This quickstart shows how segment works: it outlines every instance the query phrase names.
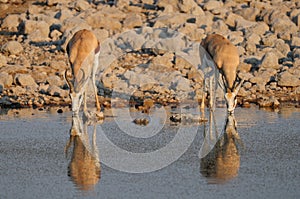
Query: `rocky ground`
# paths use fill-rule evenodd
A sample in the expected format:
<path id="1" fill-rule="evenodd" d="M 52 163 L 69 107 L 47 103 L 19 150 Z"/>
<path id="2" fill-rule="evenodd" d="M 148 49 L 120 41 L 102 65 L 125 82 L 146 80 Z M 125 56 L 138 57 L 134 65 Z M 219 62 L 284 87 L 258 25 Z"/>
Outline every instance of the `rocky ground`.
<path id="1" fill-rule="evenodd" d="M 65 47 L 66 43 L 74 31 L 85 28 L 92 29 L 108 54 L 103 53 L 100 63 L 104 65 L 98 78 L 97 84 L 99 92 L 99 99 L 105 107 L 116 106 L 122 106 L 122 103 L 114 103 L 111 99 L 124 99 L 145 111 L 155 103 L 164 105 L 184 101 L 194 100 L 198 101 L 202 95 L 202 75 L 187 58 L 183 58 L 173 51 L 188 52 L 187 57 L 191 56 L 189 49 L 193 49 L 207 34 L 215 32 L 223 35 L 232 41 L 239 49 L 240 57 L 239 76 L 246 79 L 239 93 L 239 103 L 245 107 L 253 103 L 263 107 L 276 107 L 287 102 L 299 106 L 300 90 L 300 2 L 296 0 L 290 1 L 277 0 L 267 1 L 248 1 L 239 0 L 233 1 L 171 0 L 130 0 L 107 1 L 67 0 L 63 1 L 53 0 L 0 0 L 0 106 L 4 108 L 62 106 L 70 104 L 69 91 L 63 76 L 65 69 L 69 67 L 65 53 Z M 109 50 L 124 52 L 118 56 L 108 53 Z M 133 35 L 132 31 L 135 28 L 140 28 Z M 111 43 L 117 47 L 108 47 Z M 156 49 L 167 49 L 162 51 Z"/>

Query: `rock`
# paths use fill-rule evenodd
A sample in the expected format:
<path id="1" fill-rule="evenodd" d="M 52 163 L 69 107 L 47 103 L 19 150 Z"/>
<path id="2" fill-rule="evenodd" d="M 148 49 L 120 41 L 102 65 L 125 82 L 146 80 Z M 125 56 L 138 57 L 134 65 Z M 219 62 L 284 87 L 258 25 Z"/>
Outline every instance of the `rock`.
<path id="1" fill-rule="evenodd" d="M 298 31 L 298 27 L 290 20 L 287 18 L 288 19 L 282 18 L 281 18 L 277 16 L 273 23 L 271 24 L 272 30 L 276 33 L 289 33 L 296 32 Z"/>
<path id="2" fill-rule="evenodd" d="M 204 11 L 201 8 L 194 0 L 181 0 L 183 1 L 178 1 L 177 5 L 180 11 L 186 13 L 197 15 L 204 15 Z"/>
<path id="3" fill-rule="evenodd" d="M 247 91 L 248 90 L 252 87 L 252 83 L 248 82 L 245 82 L 243 85 L 243 89 L 244 87 Z"/>
<path id="4" fill-rule="evenodd" d="M 255 76 L 256 77 L 252 77 L 250 80 L 250 82 L 257 85 L 257 89 L 260 91 L 264 91 L 265 89 L 265 85 L 267 84 L 268 80 L 264 79 L 263 77 Z"/>
<path id="5" fill-rule="evenodd" d="M 49 86 L 47 92 L 49 95 L 57 97 L 62 97 L 64 98 L 68 96 L 69 92 L 70 91 L 64 90 L 62 89 L 57 86 L 53 85 L 54 86 Z"/>
<path id="6" fill-rule="evenodd" d="M 278 76 L 278 86 L 285 87 L 296 87 L 300 86 L 300 81 L 299 76 L 296 76 L 287 71 L 283 71 L 285 72 L 281 72 Z"/>
<path id="7" fill-rule="evenodd" d="M 242 31 L 246 29 L 251 29 L 249 28 L 253 27 L 258 23 L 250 21 L 243 18 L 237 18 L 235 21 L 236 25 L 235 26 L 236 30 L 240 30 Z"/>
<path id="8" fill-rule="evenodd" d="M 78 0 L 76 1 L 74 6 L 77 11 L 83 11 L 88 9 L 92 6 L 89 4 L 89 1 L 83 0 Z"/>
<path id="9" fill-rule="evenodd" d="M 228 27 L 223 20 L 217 20 L 213 22 L 212 27 L 212 31 L 216 33 L 223 34 L 223 35 L 227 33 L 228 31 Z"/>
<path id="10" fill-rule="evenodd" d="M 246 41 L 245 45 L 245 49 L 248 55 L 249 54 L 255 54 L 256 50 L 257 50 L 256 45 L 256 44 L 250 41 Z"/>
<path id="11" fill-rule="evenodd" d="M 10 55 L 17 55 L 23 52 L 23 48 L 21 44 L 19 42 L 15 41 L 10 41 L 6 43 L 2 46 L 1 51 Z"/>
<path id="12" fill-rule="evenodd" d="M 42 7 L 38 5 L 36 5 L 30 4 L 28 7 L 28 13 L 31 14 L 38 14 L 42 12 Z"/>
<path id="13" fill-rule="evenodd" d="M 282 53 L 283 56 L 287 56 L 290 51 L 290 46 L 286 43 L 285 42 L 285 41 L 281 39 L 277 39 L 275 42 L 275 43 L 274 47 L 281 53 Z"/>
<path id="14" fill-rule="evenodd" d="M 294 20 L 298 28 L 300 28 L 300 14 L 296 16 Z"/>
<path id="15" fill-rule="evenodd" d="M 3 65 L 4 67 L 7 63 L 7 60 L 5 56 L 1 54 L 0 55 L 0 69 Z"/>
<path id="16" fill-rule="evenodd" d="M 3 21 L 1 25 L 1 28 L 9 31 L 16 32 L 18 31 L 18 29 L 21 19 L 20 20 L 20 15 L 18 14 L 11 14 L 9 15 L 3 19 Z"/>
<path id="17" fill-rule="evenodd" d="M 177 76 L 177 78 L 172 81 L 170 89 L 177 91 L 185 91 L 187 92 L 191 90 L 191 84 L 190 80 L 187 79 L 179 76 Z"/>
<path id="18" fill-rule="evenodd" d="M 269 97 L 265 97 L 259 100 L 258 101 L 259 106 L 262 107 L 271 107 L 275 108 L 279 107 L 280 103 L 274 96 L 270 96 L 272 97 L 267 98 Z"/>
<path id="19" fill-rule="evenodd" d="M 236 20 L 240 18 L 241 19 L 242 17 L 234 13 L 230 12 L 229 13 L 225 19 L 225 23 L 232 28 L 236 26 Z"/>
<path id="20" fill-rule="evenodd" d="M 252 66 L 253 65 L 243 62 L 241 63 L 240 63 L 238 67 L 238 71 L 246 73 L 249 73 L 252 67 Z"/>
<path id="21" fill-rule="evenodd" d="M 63 32 L 66 37 L 72 30 L 72 35 L 77 31 L 82 29 L 86 29 L 90 30 L 91 28 L 84 19 L 83 19 L 79 17 L 71 17 L 66 19 L 65 19 L 62 24 L 61 28 L 61 32 Z M 67 43 L 67 40 L 66 41 Z"/>
<path id="22" fill-rule="evenodd" d="M 212 10 L 219 9 L 223 6 L 223 2 L 214 0 L 210 0 L 212 1 L 206 1 L 208 2 L 204 3 L 203 8 L 205 10 L 211 11 Z"/>
<path id="23" fill-rule="evenodd" d="M 66 0 L 62 1 L 58 0 L 46 0 L 46 2 L 48 6 L 52 6 L 56 5 L 60 3 L 66 4 L 70 2 L 72 0 Z"/>
<path id="24" fill-rule="evenodd" d="M 238 96 L 243 97 L 249 96 L 250 92 L 251 91 L 248 91 L 243 87 L 242 86 L 238 93 Z"/>
<path id="25" fill-rule="evenodd" d="M 251 34 L 247 34 L 246 37 L 247 42 L 256 44 L 256 45 L 260 44 L 260 41 L 261 39 L 259 35 L 255 33 L 249 33 Z"/>
<path id="26" fill-rule="evenodd" d="M 50 75 L 52 76 L 47 77 L 46 82 L 51 86 L 57 86 L 59 87 L 64 85 L 65 83 L 65 82 L 61 80 L 58 76 L 54 75 Z"/>
<path id="27" fill-rule="evenodd" d="M 253 22 L 248 24 L 249 26 L 245 29 L 245 33 L 254 33 L 262 37 L 265 33 L 269 31 L 269 27 L 266 23 L 262 22 Z"/>
<path id="28" fill-rule="evenodd" d="M 293 36 L 291 40 L 291 47 L 294 48 L 300 48 L 300 37 L 294 36 Z"/>
<path id="29" fill-rule="evenodd" d="M 171 68 L 173 65 L 174 58 L 174 54 L 168 52 L 161 56 L 159 55 L 153 58 L 152 60 L 152 64 L 156 65 L 160 65 L 162 67 Z"/>
<path id="30" fill-rule="evenodd" d="M 146 118 L 136 118 L 136 120 L 135 118 L 133 122 L 136 124 L 140 125 L 145 126 L 149 124 L 149 120 Z"/>
<path id="31" fill-rule="evenodd" d="M 23 87 L 33 87 L 31 88 L 36 89 L 38 87 L 35 81 L 30 74 L 16 74 L 15 76 L 15 80 L 16 84 L 21 85 Z"/>
<path id="32" fill-rule="evenodd" d="M 131 14 L 129 15 L 125 18 L 125 19 L 123 23 L 123 26 L 126 28 L 131 29 L 135 28 L 140 27 L 144 24 L 143 23 L 141 16 L 136 14 Z"/>
<path id="33" fill-rule="evenodd" d="M 294 48 L 293 53 L 292 51 L 293 59 L 299 59 L 300 57 L 300 48 Z M 1 59 L 1 58 L 0 57 L 0 59 Z M 1 60 L 0 62 L 1 63 Z M 1 64 L 0 65 L 1 67 Z"/>
<path id="34" fill-rule="evenodd" d="M 235 12 L 235 14 L 237 14 L 248 20 L 252 21 L 256 21 L 256 18 L 260 12 L 260 10 L 256 8 L 250 7 L 246 8 L 240 9 Z"/>
<path id="35" fill-rule="evenodd" d="M 102 43 L 103 41 L 109 37 L 109 32 L 107 30 L 103 29 L 96 29 L 95 31 L 94 29 L 94 34 L 95 34 L 99 42 Z"/>
<path id="36" fill-rule="evenodd" d="M 238 45 L 244 41 L 244 39 L 243 32 L 241 31 L 231 31 L 228 35 L 228 39 L 233 43 L 231 44 Z"/>
<path id="37" fill-rule="evenodd" d="M 263 45 L 271 47 L 274 45 L 276 40 L 277 40 L 277 36 L 275 34 L 269 33 L 265 35 L 262 39 L 262 41 Z"/>
<path id="38" fill-rule="evenodd" d="M 50 27 L 49 24 L 44 21 L 38 21 L 30 20 L 26 20 L 24 23 L 24 33 L 27 34 L 28 34 L 28 39 L 33 42 L 38 42 L 47 41 L 49 36 L 50 31 Z"/>
<path id="39" fill-rule="evenodd" d="M 5 72 L 1 72 L 0 75 L 0 83 L 3 87 L 8 88 L 12 85 L 13 81 L 13 79 L 12 75 L 9 75 L 9 74 Z"/>
<path id="40" fill-rule="evenodd" d="M 51 31 L 50 36 L 51 39 L 52 37 L 52 40 L 59 40 L 59 39 L 62 35 L 62 33 L 58 30 L 54 29 L 56 30 Z"/>
<path id="41" fill-rule="evenodd" d="M 122 26 L 122 25 L 119 21 L 114 18 L 106 16 L 105 16 L 100 12 L 98 12 L 87 16 L 85 20 L 87 24 L 93 28 L 103 28 L 107 30 L 115 31 L 117 30 L 121 30 Z"/>
<path id="42" fill-rule="evenodd" d="M 168 27 L 173 25 L 176 24 L 184 24 L 190 17 L 190 16 L 184 13 L 174 13 L 170 14 L 166 14 L 161 16 L 158 16 L 155 20 L 154 19 L 155 23 L 153 27 L 156 28 L 164 27 L 168 26 Z"/>
<path id="43" fill-rule="evenodd" d="M 171 0 L 160 0 L 158 1 L 157 2 L 157 6 L 160 8 L 165 8 L 163 9 L 171 11 L 171 9 L 173 13 L 179 10 L 178 9 L 177 1 Z"/>
<path id="44" fill-rule="evenodd" d="M 197 41 L 202 41 L 202 40 L 205 36 L 204 31 L 203 29 L 199 29 L 197 25 L 198 24 L 190 23 L 185 23 L 182 27 L 178 29 L 179 32 L 189 37 L 190 38 L 192 39 L 190 40 Z"/>
<path id="45" fill-rule="evenodd" d="M 73 16 L 73 14 L 71 10 L 67 8 L 62 7 L 61 10 L 56 13 L 54 17 L 57 19 L 58 19 L 62 22 L 67 19 L 70 18 L 74 17 Z"/>
<path id="46" fill-rule="evenodd" d="M 279 65 L 278 61 L 279 59 L 278 55 L 273 52 L 268 52 L 263 56 L 260 67 L 269 68 L 279 69 Z"/>

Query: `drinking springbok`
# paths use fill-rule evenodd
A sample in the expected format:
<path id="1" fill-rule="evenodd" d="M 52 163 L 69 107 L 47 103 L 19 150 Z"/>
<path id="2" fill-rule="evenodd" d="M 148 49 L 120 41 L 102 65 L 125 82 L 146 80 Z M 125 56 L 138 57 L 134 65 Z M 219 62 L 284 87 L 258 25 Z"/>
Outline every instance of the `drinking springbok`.
<path id="1" fill-rule="evenodd" d="M 245 80 L 237 81 L 237 68 L 239 64 L 239 55 L 236 47 L 227 39 L 220 35 L 216 34 L 211 34 L 204 39 L 201 44 L 212 57 L 217 67 L 221 74 L 222 82 L 219 80 L 219 84 L 223 90 L 227 108 L 228 113 L 232 114 L 237 104 L 237 99 L 236 97 L 240 88 L 244 81 Z"/>
<path id="2" fill-rule="evenodd" d="M 79 110 L 82 103 L 84 100 L 84 113 L 87 109 L 86 104 L 86 91 L 89 80 L 92 81 L 93 89 L 94 89 L 97 111 L 100 111 L 101 107 L 97 96 L 97 88 L 95 82 L 95 76 L 97 71 L 98 65 L 98 60 L 100 52 L 100 45 L 96 37 L 93 32 L 85 29 L 77 31 L 69 42 L 67 46 L 67 52 L 69 60 L 71 67 L 65 71 L 65 77 L 67 82 L 70 89 L 70 97 L 72 101 L 72 109 L 73 115 L 78 115 Z M 71 80 L 69 80 L 67 74 L 71 68 L 72 75 L 73 76 Z"/>

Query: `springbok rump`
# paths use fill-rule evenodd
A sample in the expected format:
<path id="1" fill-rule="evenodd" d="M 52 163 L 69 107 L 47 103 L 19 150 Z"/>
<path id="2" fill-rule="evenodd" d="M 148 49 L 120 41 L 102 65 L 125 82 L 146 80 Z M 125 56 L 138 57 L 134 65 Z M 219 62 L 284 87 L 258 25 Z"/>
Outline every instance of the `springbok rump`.
<path id="1" fill-rule="evenodd" d="M 95 96 L 97 111 L 100 111 L 101 107 L 97 95 L 97 89 L 95 80 L 95 76 L 97 71 L 98 66 L 98 62 L 100 51 L 100 45 L 96 37 L 93 32 L 89 30 L 84 29 L 75 33 L 69 42 L 67 46 L 67 52 L 71 68 L 65 71 L 65 78 L 67 82 L 70 89 L 70 97 L 72 101 L 72 114 L 77 116 L 83 101 L 84 103 L 84 112 L 88 111 L 87 110 L 86 101 L 86 93 L 88 82 L 91 81 L 93 88 Z M 67 73 L 71 70 L 72 75 L 72 79 L 69 79 Z"/>
<path id="2" fill-rule="evenodd" d="M 204 48 L 210 55 L 214 61 L 221 75 L 222 81 L 219 81 L 219 86 L 223 89 L 228 113 L 233 114 L 235 108 L 237 104 L 237 95 L 240 88 L 244 81 L 244 80 L 239 81 L 237 77 L 237 68 L 239 64 L 239 56 L 237 48 L 227 39 L 222 36 L 218 34 L 211 34 L 206 37 L 201 43 Z M 204 101 L 202 100 L 201 108 L 204 109 Z"/>

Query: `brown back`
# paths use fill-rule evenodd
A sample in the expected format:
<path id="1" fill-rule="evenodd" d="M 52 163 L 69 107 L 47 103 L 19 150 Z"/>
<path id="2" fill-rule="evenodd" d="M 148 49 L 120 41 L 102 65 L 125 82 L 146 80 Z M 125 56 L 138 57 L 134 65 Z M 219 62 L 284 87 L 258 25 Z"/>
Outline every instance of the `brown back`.
<path id="1" fill-rule="evenodd" d="M 69 42 L 67 46 L 67 51 L 74 75 L 77 76 L 79 70 L 85 60 L 90 54 L 94 54 L 95 50 L 98 49 L 99 45 L 99 44 L 96 37 L 91 31 L 84 29 L 75 33 L 71 40 Z"/>
<path id="2" fill-rule="evenodd" d="M 206 49 L 213 59 L 221 73 L 222 73 L 226 81 L 227 87 L 231 90 L 233 89 L 234 83 L 236 79 L 236 76 L 237 68 L 239 64 L 239 56 L 237 48 L 227 39 L 220 35 L 216 34 L 212 34 L 208 36 L 202 41 L 201 45 Z"/>

